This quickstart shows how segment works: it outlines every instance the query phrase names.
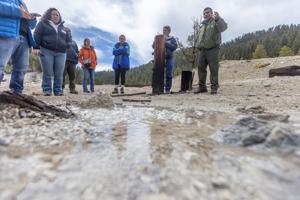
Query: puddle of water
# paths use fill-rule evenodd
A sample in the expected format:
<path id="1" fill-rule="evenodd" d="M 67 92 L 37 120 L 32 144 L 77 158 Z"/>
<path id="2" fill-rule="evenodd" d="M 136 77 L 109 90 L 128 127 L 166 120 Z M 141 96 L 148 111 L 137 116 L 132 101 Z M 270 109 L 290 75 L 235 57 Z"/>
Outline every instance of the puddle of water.
<path id="1" fill-rule="evenodd" d="M 14 160 L 9 158 L 0 157 L 2 163 L 8 163 L 0 168 L 4 172 L 11 170 L 11 176 L 15 177 L 23 174 L 23 184 L 17 188 L 4 186 L 9 181 L 16 183 L 21 179 L 11 177 L 8 181 L 0 177 L 0 191 L 9 192 L 23 200 L 48 199 L 55 200 L 66 199 L 119 199 L 141 200 L 152 199 L 158 199 L 163 195 L 167 199 L 271 199 L 278 199 L 291 193 L 297 193 L 296 187 L 300 186 L 299 182 L 300 175 L 297 171 L 300 167 L 278 156 L 252 154 L 249 150 L 227 147 L 217 144 L 208 138 L 210 134 L 223 127 L 233 120 L 226 115 L 218 113 L 187 112 L 130 107 L 120 108 L 116 107 L 112 110 L 99 109 L 95 110 L 74 110 L 82 116 L 76 121 L 71 123 L 84 124 L 87 142 L 83 143 L 79 141 L 69 152 L 48 157 L 40 154 Z M 285 172 L 289 172 L 286 177 L 282 176 Z M 290 199 L 296 199 L 292 194 Z"/>

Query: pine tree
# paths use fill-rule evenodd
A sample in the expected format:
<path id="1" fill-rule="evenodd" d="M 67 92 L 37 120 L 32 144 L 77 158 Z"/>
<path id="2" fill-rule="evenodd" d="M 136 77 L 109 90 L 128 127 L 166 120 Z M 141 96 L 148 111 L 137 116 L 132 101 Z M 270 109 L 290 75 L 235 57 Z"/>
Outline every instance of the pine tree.
<path id="1" fill-rule="evenodd" d="M 292 50 L 287 46 L 283 46 L 280 50 L 279 55 L 280 57 L 289 56 L 293 56 L 294 54 Z"/>
<path id="2" fill-rule="evenodd" d="M 254 59 L 265 58 L 267 57 L 267 53 L 263 45 L 261 44 L 257 45 L 257 46 L 253 54 L 253 57 Z"/>

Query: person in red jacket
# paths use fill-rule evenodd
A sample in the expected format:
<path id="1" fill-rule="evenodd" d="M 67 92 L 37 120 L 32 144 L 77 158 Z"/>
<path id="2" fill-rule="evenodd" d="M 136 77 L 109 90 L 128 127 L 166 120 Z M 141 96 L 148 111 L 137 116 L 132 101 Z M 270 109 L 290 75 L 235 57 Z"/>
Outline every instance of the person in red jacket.
<path id="1" fill-rule="evenodd" d="M 92 92 L 94 92 L 94 82 L 95 70 L 97 63 L 97 58 L 95 50 L 93 46 L 91 46 L 90 41 L 91 40 L 87 38 L 85 39 L 84 40 L 84 44 L 82 48 L 80 49 L 79 58 L 79 62 L 80 62 L 83 69 L 83 92 L 88 93 L 91 91 Z M 88 77 L 90 80 L 90 91 L 88 90 L 87 85 L 87 81 Z"/>

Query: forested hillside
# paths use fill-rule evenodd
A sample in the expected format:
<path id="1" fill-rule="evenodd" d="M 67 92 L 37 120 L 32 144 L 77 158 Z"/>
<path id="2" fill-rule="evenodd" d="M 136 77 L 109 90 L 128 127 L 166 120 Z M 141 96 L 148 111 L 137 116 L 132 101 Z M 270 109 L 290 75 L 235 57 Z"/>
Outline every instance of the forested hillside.
<path id="1" fill-rule="evenodd" d="M 244 35 L 222 45 L 220 55 L 221 59 L 225 60 L 234 60 L 247 59 L 267 57 L 273 57 L 294 55 L 299 54 L 300 42 L 300 25 L 278 25 L 278 26 L 270 28 L 267 30 L 263 30 L 252 33 L 244 34 Z M 255 50 L 259 52 L 254 54 Z"/>

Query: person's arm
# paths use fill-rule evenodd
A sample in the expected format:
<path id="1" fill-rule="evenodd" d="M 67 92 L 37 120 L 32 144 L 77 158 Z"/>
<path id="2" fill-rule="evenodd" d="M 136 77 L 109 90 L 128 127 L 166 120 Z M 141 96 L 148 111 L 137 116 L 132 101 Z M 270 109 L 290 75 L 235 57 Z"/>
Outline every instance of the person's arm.
<path id="1" fill-rule="evenodd" d="M 34 49 L 39 49 L 42 41 L 41 42 L 42 38 L 43 31 L 44 27 L 43 29 L 43 23 L 41 22 L 39 22 L 34 32 L 34 38 L 36 45 L 35 44 Z"/>
<path id="2" fill-rule="evenodd" d="M 17 18 L 21 18 L 22 14 L 22 12 L 19 6 L 19 5 L 12 3 L 12 2 L 10 3 L 6 1 L 5 2 L 1 1 L 0 2 L 0 16 L 2 17 Z"/>
<path id="3" fill-rule="evenodd" d="M 215 19 L 216 24 L 216 28 L 218 32 L 224 32 L 227 28 L 228 27 L 226 22 L 225 22 L 223 18 L 220 17 L 219 13 L 215 11 L 214 14 L 213 18 Z"/>
<path id="4" fill-rule="evenodd" d="M 227 23 L 223 20 L 225 19 L 219 18 L 216 22 L 216 27 L 219 32 L 224 32 L 228 27 Z"/>
<path id="5" fill-rule="evenodd" d="M 128 55 L 129 57 L 130 53 L 130 47 L 127 43 L 124 47 L 120 48 L 119 49 L 119 53 L 123 55 Z"/>
<path id="6" fill-rule="evenodd" d="M 178 45 L 177 44 L 177 40 L 176 42 L 175 38 L 171 38 L 171 40 L 170 41 L 165 43 L 165 47 L 171 50 L 171 51 L 175 51 L 176 50 Z"/>
<path id="7" fill-rule="evenodd" d="M 82 66 L 84 66 L 83 59 L 83 48 L 81 48 L 79 54 L 79 61 Z"/>
<path id="8" fill-rule="evenodd" d="M 97 66 L 98 62 L 97 64 L 97 57 L 95 49 L 93 49 L 94 57 L 95 55 L 95 60 L 92 62 L 94 62 L 94 66 Z"/>
<path id="9" fill-rule="evenodd" d="M 116 56 L 120 55 L 120 48 L 117 47 L 117 44 L 116 44 L 113 49 L 113 55 Z"/>
<path id="10" fill-rule="evenodd" d="M 35 18 L 34 18 L 30 20 L 27 20 L 29 28 L 32 30 L 36 27 L 37 23 L 37 19 Z"/>
<path id="11" fill-rule="evenodd" d="M 79 57 L 79 49 L 77 44 L 74 40 L 73 43 L 74 43 L 73 46 L 75 51 L 78 55 Z"/>

